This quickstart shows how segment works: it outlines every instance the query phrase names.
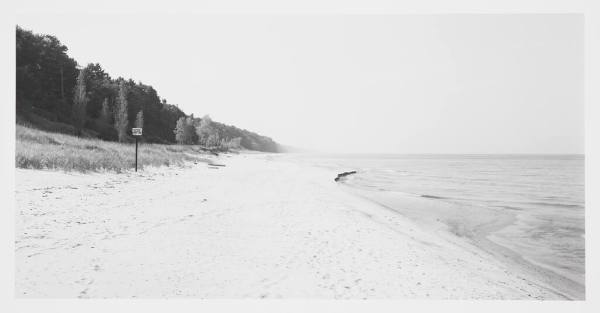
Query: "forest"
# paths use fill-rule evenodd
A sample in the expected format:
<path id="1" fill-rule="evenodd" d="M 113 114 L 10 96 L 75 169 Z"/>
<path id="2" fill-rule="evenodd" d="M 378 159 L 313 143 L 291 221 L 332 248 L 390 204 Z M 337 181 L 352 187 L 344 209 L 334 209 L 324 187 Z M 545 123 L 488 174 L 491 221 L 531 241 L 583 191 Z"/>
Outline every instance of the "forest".
<path id="1" fill-rule="evenodd" d="M 234 126 L 212 121 L 208 115 L 198 118 L 186 113 L 160 96 L 152 86 L 121 77 L 113 78 L 97 62 L 81 66 L 67 54 L 68 48 L 54 36 L 37 34 L 17 26 L 16 31 L 16 113 L 17 123 L 46 131 L 62 133 L 88 138 L 97 138 L 108 141 L 128 142 L 132 140 L 130 127 L 143 127 L 143 141 L 151 143 L 196 145 L 219 150 L 238 148 L 268 152 L 279 152 L 279 145 L 270 138 Z"/>

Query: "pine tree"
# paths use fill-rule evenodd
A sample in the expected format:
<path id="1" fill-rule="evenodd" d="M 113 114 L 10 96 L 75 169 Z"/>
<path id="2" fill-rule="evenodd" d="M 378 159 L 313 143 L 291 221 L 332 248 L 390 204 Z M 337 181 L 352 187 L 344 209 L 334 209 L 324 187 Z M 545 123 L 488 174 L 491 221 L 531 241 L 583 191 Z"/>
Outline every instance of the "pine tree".
<path id="1" fill-rule="evenodd" d="M 88 100 L 86 92 L 86 68 L 80 70 L 74 90 L 74 96 L 72 109 L 72 113 L 74 125 L 77 130 L 77 134 L 80 135 L 85 124 L 86 118 L 86 109 Z"/>
<path id="2" fill-rule="evenodd" d="M 115 129 L 117 130 L 119 142 L 124 142 L 127 138 L 128 114 L 127 112 L 128 108 L 127 97 L 127 93 L 126 88 L 122 80 L 119 85 L 119 90 L 116 102 L 115 119 Z"/>

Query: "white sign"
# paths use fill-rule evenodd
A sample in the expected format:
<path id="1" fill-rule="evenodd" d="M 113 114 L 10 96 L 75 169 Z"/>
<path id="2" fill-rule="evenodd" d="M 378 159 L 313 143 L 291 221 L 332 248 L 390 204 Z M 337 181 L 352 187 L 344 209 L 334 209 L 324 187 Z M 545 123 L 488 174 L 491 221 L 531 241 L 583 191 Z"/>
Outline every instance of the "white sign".
<path id="1" fill-rule="evenodd" d="M 133 136 L 141 136 L 142 134 L 142 128 L 132 128 L 132 132 Z"/>

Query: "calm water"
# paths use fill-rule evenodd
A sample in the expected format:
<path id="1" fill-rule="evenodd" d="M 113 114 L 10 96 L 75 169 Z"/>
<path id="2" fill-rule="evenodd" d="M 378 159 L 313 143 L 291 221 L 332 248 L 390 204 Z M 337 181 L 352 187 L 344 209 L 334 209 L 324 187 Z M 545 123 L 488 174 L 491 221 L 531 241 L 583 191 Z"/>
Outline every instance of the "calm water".
<path id="1" fill-rule="evenodd" d="M 422 197 L 437 201 L 450 203 L 455 207 L 473 208 L 481 216 L 490 216 L 490 212 L 502 212 L 514 216 L 512 224 L 505 227 L 488 238 L 514 251 L 533 264 L 543 267 L 584 285 L 585 266 L 584 225 L 584 156 L 580 155 L 303 155 L 297 155 L 300 160 L 341 171 L 357 169 L 358 173 L 345 182 L 352 187 L 368 190 L 375 194 Z M 470 218 L 465 218 L 465 225 Z"/>

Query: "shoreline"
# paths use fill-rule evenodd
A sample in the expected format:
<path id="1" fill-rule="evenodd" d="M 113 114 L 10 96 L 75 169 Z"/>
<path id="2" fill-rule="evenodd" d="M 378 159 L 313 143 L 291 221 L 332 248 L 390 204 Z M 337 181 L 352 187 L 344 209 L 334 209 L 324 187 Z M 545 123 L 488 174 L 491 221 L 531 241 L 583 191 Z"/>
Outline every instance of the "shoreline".
<path id="1" fill-rule="evenodd" d="M 554 270 L 550 267 L 521 255 L 516 251 L 490 238 L 496 233 L 514 224 L 518 220 L 516 212 L 502 212 L 498 217 L 477 225 L 471 225 L 470 229 L 461 228 L 462 224 L 447 220 L 443 220 L 443 216 L 437 216 L 434 222 L 429 215 L 425 217 L 408 213 L 399 208 L 407 206 L 419 207 L 418 202 L 422 203 L 421 207 L 432 207 L 432 201 L 444 200 L 444 198 L 432 196 L 414 195 L 395 193 L 393 201 L 378 196 L 376 192 L 361 189 L 342 182 L 348 192 L 353 193 L 398 214 L 403 215 L 422 226 L 442 235 L 451 240 L 466 241 L 507 264 L 521 268 L 525 275 L 531 276 L 541 286 L 568 300 L 585 300 L 585 286 L 564 274 Z M 461 207 L 457 204 L 441 201 L 437 205 L 451 207 Z M 444 224 L 435 227 L 436 222 Z"/>
<path id="2" fill-rule="evenodd" d="M 435 231 L 428 230 L 408 218 L 349 192 L 334 181 L 335 173 L 330 170 L 279 159 L 268 154 L 243 154 L 214 157 L 210 162 L 227 165 L 213 170 L 203 163 L 184 168 L 148 168 L 142 172 L 120 174 L 100 173 L 88 174 L 16 169 L 15 290 L 17 298 L 142 298 L 191 297 L 204 299 L 226 298 L 414 299 L 562 299 L 560 295 L 536 284 L 530 277 L 469 244 L 449 240 Z"/>

